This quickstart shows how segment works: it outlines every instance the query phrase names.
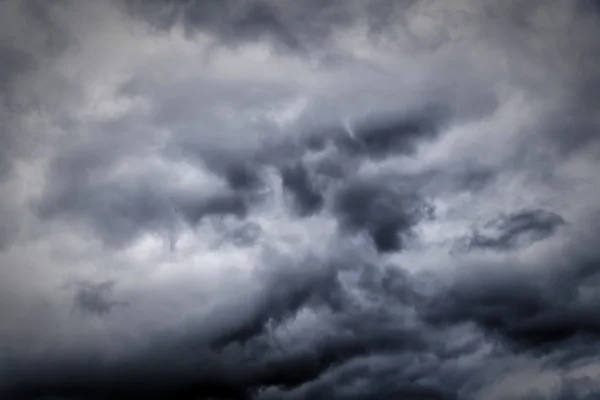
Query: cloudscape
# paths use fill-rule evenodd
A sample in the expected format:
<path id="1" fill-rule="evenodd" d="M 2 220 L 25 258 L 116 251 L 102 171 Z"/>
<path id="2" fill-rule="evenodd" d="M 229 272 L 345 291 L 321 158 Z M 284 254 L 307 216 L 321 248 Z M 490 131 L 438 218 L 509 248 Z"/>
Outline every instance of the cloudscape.
<path id="1" fill-rule="evenodd" d="M 585 0 L 1 0 L 0 11 L 0 400 L 204 399 L 363 400 L 414 399 L 491 400 L 600 399 L 600 283 L 600 2 Z"/>

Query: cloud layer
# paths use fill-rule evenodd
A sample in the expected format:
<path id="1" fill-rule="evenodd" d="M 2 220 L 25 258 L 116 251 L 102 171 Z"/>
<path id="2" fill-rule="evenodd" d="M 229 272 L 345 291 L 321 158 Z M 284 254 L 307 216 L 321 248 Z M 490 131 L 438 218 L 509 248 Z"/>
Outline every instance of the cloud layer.
<path id="1" fill-rule="evenodd" d="M 428 1 L 114 0 L 0 1 L 0 396 L 6 399 L 465 399 L 592 399 L 600 393 L 598 305 L 600 148 L 596 88 L 600 87 L 599 9 L 594 1 Z"/>

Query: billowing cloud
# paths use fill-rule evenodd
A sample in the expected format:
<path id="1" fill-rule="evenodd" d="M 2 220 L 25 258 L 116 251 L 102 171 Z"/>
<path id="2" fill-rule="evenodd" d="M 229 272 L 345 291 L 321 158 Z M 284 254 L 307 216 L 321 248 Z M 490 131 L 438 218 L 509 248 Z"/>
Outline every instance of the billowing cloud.
<path id="1" fill-rule="evenodd" d="M 480 0 L 440 1 L 332 1 L 4 0 L 0 6 L 0 397 L 8 399 L 455 399 L 589 399 L 600 393 L 598 298 L 599 150 L 596 88 L 600 85 L 597 1 L 510 1 L 494 4 Z"/>

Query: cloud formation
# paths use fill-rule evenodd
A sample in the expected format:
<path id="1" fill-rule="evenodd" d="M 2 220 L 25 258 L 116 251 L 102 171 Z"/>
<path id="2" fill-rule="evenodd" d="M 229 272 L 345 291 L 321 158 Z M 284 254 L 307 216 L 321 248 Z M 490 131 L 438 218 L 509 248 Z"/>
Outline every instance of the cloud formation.
<path id="1" fill-rule="evenodd" d="M 508 1 L 494 4 L 480 0 L 442 1 L 332 1 L 5 0 L 0 3 L 0 393 L 3 399 L 376 399 L 592 399 L 600 394 L 598 304 L 599 143 L 596 89 L 600 85 L 597 1 Z"/>

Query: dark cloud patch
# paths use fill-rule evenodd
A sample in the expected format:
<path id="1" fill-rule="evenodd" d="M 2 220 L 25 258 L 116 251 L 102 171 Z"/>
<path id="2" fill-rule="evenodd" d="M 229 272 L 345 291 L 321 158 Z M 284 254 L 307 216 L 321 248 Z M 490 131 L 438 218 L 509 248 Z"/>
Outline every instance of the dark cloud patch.
<path id="1" fill-rule="evenodd" d="M 600 17 L 600 1 L 596 0 L 578 0 L 578 4 L 580 8 L 580 12 L 585 13 L 591 13 L 589 12 L 595 13 L 596 17 Z"/>
<path id="2" fill-rule="evenodd" d="M 228 215 L 232 215 L 241 218 L 245 216 L 247 212 L 247 205 L 243 198 L 235 194 L 224 194 L 222 195 L 210 196 L 204 199 L 188 199 L 176 207 L 176 212 L 180 212 L 191 225 L 196 225 L 205 217 L 211 215 L 221 216 Z"/>
<path id="3" fill-rule="evenodd" d="M 404 398 L 461 399 L 472 395 L 467 383 L 486 366 L 476 363 L 461 365 L 457 360 L 474 356 L 480 349 L 482 337 L 465 341 L 463 332 L 459 341 L 446 330 L 470 322 L 486 332 L 487 340 L 508 341 L 522 351 L 564 349 L 565 344 L 580 337 L 576 332 L 559 329 L 590 329 L 593 325 L 592 308 L 578 321 L 572 318 L 577 312 L 568 302 L 574 292 L 560 282 L 572 282 L 576 274 L 558 275 L 548 281 L 516 269 L 492 275 L 469 275 L 449 291 L 439 291 L 434 304 L 421 293 L 417 281 L 396 266 L 364 263 L 349 256 L 337 255 L 330 261 L 332 268 L 309 267 L 324 260 L 309 259 L 297 268 L 277 268 L 265 274 L 256 297 L 215 310 L 208 325 L 199 324 L 182 334 L 171 334 L 151 341 L 149 347 L 120 359 L 108 362 L 87 358 L 62 358 L 13 366 L 5 384 L 14 398 L 33 399 L 43 395 L 70 396 L 84 399 L 129 397 L 190 399 L 197 398 L 276 399 L 362 399 L 398 397 Z M 284 328 L 302 310 L 309 310 L 322 318 L 319 323 L 325 330 L 298 337 Z"/>
<path id="4" fill-rule="evenodd" d="M 303 139 L 303 144 L 308 150 L 313 151 L 322 151 L 326 149 L 328 145 L 330 145 L 333 139 L 342 136 L 348 136 L 348 132 L 344 128 L 337 126 L 339 127 L 332 127 L 328 129 L 321 127 L 321 129 L 310 130 L 304 135 Z"/>
<path id="5" fill-rule="evenodd" d="M 2 66 L 0 70 L 0 91 L 3 95 L 4 100 L 6 101 L 5 97 L 10 90 L 10 86 L 14 84 L 17 77 L 25 72 L 30 68 L 32 68 L 32 64 L 34 61 L 32 56 L 16 48 L 10 44 L 0 43 L 0 65 Z"/>
<path id="6" fill-rule="evenodd" d="M 262 229 L 259 224 L 251 222 L 247 222 L 238 227 L 232 229 L 228 231 L 224 234 L 224 240 L 232 243 L 236 246 L 242 247 L 246 247 L 254 245 L 260 238 L 262 231 Z"/>
<path id="7" fill-rule="evenodd" d="M 298 38 L 289 30 L 287 25 L 281 20 L 277 10 L 266 3 L 259 3 L 257 2 L 249 7 L 249 9 L 233 23 L 232 31 L 236 37 L 259 37 L 265 35 L 271 36 L 280 41 L 288 48 L 294 50 L 301 50 L 301 45 Z"/>
<path id="8" fill-rule="evenodd" d="M 337 256 L 332 269 L 314 268 L 307 274 L 306 268 L 287 270 L 280 268 L 265 276 L 264 287 L 249 301 L 232 303 L 230 308 L 217 310 L 209 319 L 212 323 L 207 326 L 199 324 L 189 328 L 185 333 L 175 332 L 152 338 L 148 343 L 122 356 L 105 360 L 101 356 L 76 354 L 25 360 L 12 361 L 4 383 L 5 392 L 16 399 L 35 399 L 44 396 L 58 396 L 87 399 L 106 398 L 162 398 L 187 399 L 216 397 L 229 399 L 272 398 L 347 398 L 362 399 L 401 395 L 411 398 L 453 399 L 453 393 L 467 375 L 462 373 L 452 384 L 445 383 L 450 377 L 438 368 L 438 357 L 447 358 L 448 347 L 417 321 L 411 321 L 411 312 L 418 297 L 410 277 L 392 267 L 382 268 Z M 294 333 L 281 329 L 302 309 L 320 314 L 326 330 L 295 337 L 285 337 Z M 104 293 L 111 284 L 89 286 L 94 293 Z M 273 327 L 280 328 L 279 341 L 275 337 Z M 347 284 L 356 278 L 360 283 L 356 286 Z M 307 260 L 307 266 L 320 260 Z"/>
<path id="9" fill-rule="evenodd" d="M 352 157 L 348 157 L 344 155 L 337 155 L 339 156 L 327 157 L 317 163 L 314 169 L 315 174 L 325 178 L 330 182 L 335 181 L 341 181 L 352 175 L 354 168 L 357 164 L 356 160 Z"/>
<path id="10" fill-rule="evenodd" d="M 451 391 L 434 382 L 420 382 L 409 377 L 403 377 L 402 373 L 410 362 L 415 363 L 416 360 L 399 357 L 393 360 L 397 363 L 396 368 L 389 366 L 380 369 L 372 367 L 367 364 L 345 369 L 337 373 L 331 381 L 326 380 L 296 393 L 302 393 L 296 396 L 290 395 L 291 399 L 302 399 L 307 398 L 340 400 L 345 399 L 360 400 L 398 398 L 410 400 L 424 399 L 431 400 L 453 400 L 459 398 Z M 371 386 L 371 382 L 365 381 L 362 377 L 375 375 L 376 372 L 379 383 Z M 265 399 L 272 399 L 281 398 L 282 394 L 275 391 L 275 395 L 261 397 Z"/>
<path id="11" fill-rule="evenodd" d="M 67 184 L 64 188 L 56 187 L 52 188 L 36 207 L 40 216 L 46 219 L 63 218 L 75 222 L 82 222 L 98 232 L 104 241 L 111 246 L 121 246 L 145 230 L 160 230 L 164 224 L 168 226 L 174 212 L 171 204 L 159 195 L 151 185 L 140 183 L 134 185 L 85 182 L 81 185 Z"/>
<path id="12" fill-rule="evenodd" d="M 360 122 L 352 129 L 359 151 L 363 152 L 376 157 L 382 157 L 387 155 L 396 153 L 401 154 L 410 154 L 414 152 L 419 140 L 430 139 L 436 135 L 439 127 L 439 117 L 432 112 L 431 114 L 425 112 L 421 115 L 411 115 L 398 117 L 380 116 L 374 116 L 366 120 Z"/>
<path id="13" fill-rule="evenodd" d="M 385 252 L 401 250 L 403 246 L 403 242 L 410 233 L 412 227 L 422 219 L 428 216 L 432 208 L 422 199 L 418 193 L 391 182 L 370 182 L 357 181 L 349 183 L 336 194 L 334 210 L 339 217 L 343 227 L 351 231 L 364 231 L 368 233 L 378 251 Z"/>
<path id="14" fill-rule="evenodd" d="M 468 169 L 459 175 L 456 180 L 460 189 L 467 191 L 477 191 L 482 189 L 490 184 L 495 178 L 495 174 L 492 170 L 484 168 L 476 168 Z"/>
<path id="15" fill-rule="evenodd" d="M 245 342 L 256 336 L 262 335 L 269 324 L 273 323 L 278 324 L 292 317 L 300 310 L 305 307 L 327 305 L 340 290 L 336 268 L 317 268 L 309 263 L 321 264 L 319 260 L 308 259 L 299 266 L 285 266 L 274 270 L 270 268 L 265 272 L 263 286 L 257 299 L 241 309 L 238 305 L 234 305 L 234 315 L 227 319 L 232 324 L 223 324 L 214 336 L 213 345 L 220 347 L 233 343 Z M 306 269 L 301 268 L 305 264 L 309 264 Z M 222 309 L 216 312 L 221 313 Z"/>
<path id="16" fill-rule="evenodd" d="M 6 221 L 8 216 L 1 215 L 2 220 L 0 220 L 0 251 L 7 249 L 12 241 L 15 237 L 14 231 L 16 227 L 10 226 L 10 221 Z"/>
<path id="17" fill-rule="evenodd" d="M 102 362 L 95 357 L 91 363 L 80 360 L 65 360 L 60 363 L 43 361 L 35 366 L 35 378 L 26 372 L 32 365 L 13 365 L 12 374 L 31 377 L 25 379 L 22 385 L 12 385 L 3 392 L 11 399 L 33 400 L 42 398 L 79 399 L 134 398 L 157 399 L 165 398 L 193 400 L 198 398 L 239 399 L 250 399 L 249 392 L 251 377 L 242 375 L 239 367 L 234 367 L 229 370 L 229 374 L 223 374 L 223 369 L 231 367 L 221 363 L 214 353 L 198 350 L 195 355 L 212 364 L 213 372 L 209 372 L 206 368 L 202 368 L 200 360 L 187 357 L 180 363 L 171 363 L 172 359 L 165 354 L 163 350 L 152 356 L 148 353 L 140 357 L 135 357 L 117 362 Z M 195 367 L 195 373 L 184 367 L 186 362 Z M 169 361 L 167 369 L 164 361 Z M 180 351 L 179 356 L 187 354 Z M 171 349 L 174 354 L 176 349 Z"/>
<path id="18" fill-rule="evenodd" d="M 578 378 L 566 378 L 562 379 L 557 393 L 552 397 L 558 400 L 576 399 L 587 400 L 594 400 L 599 398 L 597 391 L 597 383 L 592 377 L 580 377 Z M 538 398 L 542 398 L 538 396 L 532 396 L 532 400 Z"/>
<path id="19" fill-rule="evenodd" d="M 60 218 L 77 223 L 81 223 L 97 232 L 108 246 L 122 247 L 144 232 L 168 233 L 176 229 L 181 220 L 193 227 L 209 216 L 233 216 L 241 219 L 246 215 L 251 199 L 243 194 L 235 191 L 209 191 L 205 192 L 183 189 L 172 186 L 166 181 L 148 176 L 144 177 L 119 179 L 110 178 L 110 171 L 119 162 L 118 155 L 106 153 L 100 148 L 88 151 L 80 149 L 56 161 L 49 172 L 50 180 L 41 197 L 33 206 L 39 216 L 45 219 L 55 219 Z"/>
<path id="20" fill-rule="evenodd" d="M 15 118 L 16 112 L 21 111 L 22 105 L 20 105 L 15 93 L 18 87 L 18 81 L 26 76 L 28 72 L 31 72 L 35 66 L 35 60 L 33 56 L 17 48 L 10 43 L 2 43 L 7 39 L 0 38 L 0 115 L 2 120 L 0 123 L 0 181 L 6 178 L 12 167 L 12 160 L 17 157 L 19 139 L 18 128 L 11 123 Z"/>
<path id="21" fill-rule="evenodd" d="M 18 236 L 21 230 L 21 227 L 19 223 L 19 215 L 15 211 L 13 207 L 14 206 L 7 202 L 4 204 L 0 205 L 0 252 L 9 248 L 14 241 Z"/>
<path id="22" fill-rule="evenodd" d="M 444 168 L 432 168 L 412 176 L 408 177 L 415 185 L 421 188 L 422 192 L 432 197 L 437 197 L 444 193 L 479 193 L 489 186 L 493 185 L 496 180 L 498 173 L 496 170 L 479 165 L 475 165 L 461 166 L 460 164 L 456 166 L 447 166 Z"/>
<path id="23" fill-rule="evenodd" d="M 502 216 L 494 220 L 489 222 L 484 226 L 485 232 L 475 231 L 472 238 L 468 242 L 468 248 L 473 249 L 485 249 L 508 250 L 528 245 L 537 241 L 543 240 L 554 234 L 559 227 L 565 224 L 563 218 L 556 214 L 542 209 L 524 210 L 520 212 Z"/>
<path id="24" fill-rule="evenodd" d="M 572 258 L 572 264 L 565 265 L 560 264 L 553 269 L 542 271 L 521 266 L 507 265 L 502 270 L 496 269 L 492 271 L 472 271 L 472 275 L 461 279 L 432 298 L 423 315 L 429 320 L 435 323 L 444 323 L 473 322 L 490 335 L 520 351 L 551 352 L 563 346 L 574 349 L 577 342 L 596 342 L 600 333 L 600 326 L 593 317 L 593 312 L 600 299 L 592 290 L 598 283 L 598 255 L 591 259 L 575 261 L 576 257 Z"/>
<path id="25" fill-rule="evenodd" d="M 267 0 L 253 0 L 249 2 L 205 0 L 152 0 L 148 1 L 132 0 L 121 0 L 130 13 L 147 21 L 159 30 L 168 30 L 180 22 L 189 33 L 200 32 L 210 33 L 224 44 L 233 46 L 263 39 L 271 42 L 276 49 L 315 57 L 326 64 L 335 59 L 349 64 L 362 62 L 358 58 L 343 54 L 331 46 L 337 34 L 347 28 L 363 25 L 367 28 L 369 37 L 374 40 L 389 36 L 394 37 L 393 29 L 398 27 L 397 22 L 402 21 L 402 31 L 415 50 L 425 48 L 433 50 L 452 40 L 448 34 L 433 37 L 408 26 L 405 15 L 426 2 L 418 0 L 399 2 L 387 0 L 371 0 L 366 2 L 350 3 L 338 0 L 316 1 L 306 1 L 301 4 L 290 2 L 275 2 Z M 449 22 L 455 19 L 448 18 Z"/>
<path id="26" fill-rule="evenodd" d="M 586 87 L 581 90 L 586 92 L 578 96 L 572 109 L 556 111 L 552 113 L 548 116 L 549 123 L 547 129 L 553 145 L 558 152 L 563 155 L 571 155 L 581 151 L 591 144 L 597 142 L 600 137 L 597 130 L 597 123 L 594 110 L 598 100 L 594 93 L 597 93 L 596 88 L 600 87 L 600 76 L 596 82 L 585 82 Z M 568 135 L 564 134 L 569 131 Z"/>
<path id="27" fill-rule="evenodd" d="M 233 45 L 264 39 L 269 40 L 285 49 L 300 50 L 301 45 L 297 37 L 289 28 L 289 24 L 283 21 L 279 9 L 267 2 L 255 1 L 241 3 L 227 0 L 223 1 L 210 0 L 206 1 L 168 1 L 162 0 L 140 1 L 133 0 L 124 2 L 130 12 L 147 20 L 154 26 L 162 30 L 172 28 L 175 23 L 182 22 L 185 28 L 191 33 L 199 31 L 212 33 L 224 43 Z"/>
<path id="28" fill-rule="evenodd" d="M 261 387 L 266 385 L 293 386 L 315 377 L 324 368 L 322 357 L 309 349 L 289 354 L 272 347 L 272 341 L 264 334 L 271 320 L 280 321 L 291 316 L 310 299 L 326 292 L 334 275 L 317 273 L 309 274 L 302 270 L 290 271 L 279 270 L 275 275 L 265 276 L 264 287 L 255 298 L 231 304 L 229 308 L 217 310 L 209 319 L 212 323 L 208 326 L 197 326 L 185 333 L 174 332 L 152 339 L 150 345 L 139 352 L 133 351 L 125 357 L 106 362 L 95 356 L 87 357 L 60 355 L 55 360 L 48 357 L 11 366 L 11 371 L 4 382 L 6 392 L 15 398 L 32 399 L 47 395 L 89 398 L 164 398 L 187 399 L 216 397 L 238 399 L 248 398 Z"/>
<path id="29" fill-rule="evenodd" d="M 403 119 L 390 123 L 387 119 L 379 125 L 363 123 L 354 138 L 340 129 L 330 129 L 307 136 L 308 142 L 273 141 L 259 149 L 239 149 L 232 152 L 185 147 L 186 155 L 198 169 L 207 167 L 227 183 L 228 189 L 218 193 L 182 190 L 170 186 L 169 182 L 147 176 L 125 178 L 120 180 L 110 175 L 115 168 L 127 162 L 127 153 L 131 144 L 126 142 L 120 144 L 105 140 L 77 146 L 57 156 L 48 172 L 49 182 L 36 208 L 40 216 L 47 218 L 63 217 L 86 224 L 99 232 L 105 242 L 112 246 L 121 246 L 145 231 L 162 232 L 174 232 L 180 219 L 193 226 L 208 216 L 232 216 L 244 219 L 252 205 L 263 201 L 265 184 L 263 173 L 264 167 L 275 166 L 280 172 L 284 191 L 290 195 L 295 209 L 301 215 L 306 216 L 319 211 L 325 206 L 324 191 L 329 182 L 346 179 L 351 170 L 351 166 L 361 154 L 382 156 L 391 152 L 410 152 L 416 141 L 433 134 L 429 127 L 437 118 L 425 120 Z M 343 217 L 349 227 L 366 230 L 371 236 L 378 249 L 382 251 L 398 250 L 401 246 L 400 231 L 404 236 L 417 221 L 413 211 L 410 218 L 394 211 L 389 219 L 375 211 L 368 211 L 376 217 Z M 300 158 L 315 146 L 323 148 L 318 141 L 332 146 L 333 152 L 316 166 L 307 167 Z M 347 210 L 351 206 L 343 205 L 341 214 L 353 214 Z M 366 199 L 361 201 L 372 202 L 368 195 L 359 195 Z M 181 154 L 177 152 L 168 156 L 173 157 Z M 368 210 L 379 206 L 367 206 Z M 356 205 L 357 210 L 364 206 Z"/>
<path id="30" fill-rule="evenodd" d="M 234 190 L 243 190 L 243 191 L 256 189 L 262 186 L 262 181 L 258 171 L 259 166 L 246 163 L 233 163 L 233 164 L 226 166 L 224 172 L 227 183 Z"/>
<path id="31" fill-rule="evenodd" d="M 315 186 L 311 178 L 310 173 L 300 162 L 296 164 L 284 167 L 281 172 L 283 186 L 293 197 L 294 204 L 301 215 L 308 215 L 316 212 L 323 207 L 324 201 L 324 197 Z"/>
<path id="32" fill-rule="evenodd" d="M 398 397 L 409 398 L 455 399 L 460 389 L 468 379 L 469 375 L 474 372 L 448 365 L 448 369 L 444 372 L 443 364 L 451 364 L 453 357 L 468 354 L 475 350 L 477 346 L 452 349 L 454 345 L 451 340 L 439 341 L 434 332 L 418 322 L 407 318 L 419 303 L 414 282 L 404 274 L 392 269 L 364 266 L 360 271 L 359 291 L 355 292 L 355 288 L 349 289 L 354 293 L 343 303 L 345 307 L 336 313 L 335 326 L 331 336 L 319 341 L 318 351 L 327 354 L 333 351 L 339 361 L 332 364 L 317 377 L 301 386 L 290 388 L 269 388 L 258 398 L 265 399 L 285 398 L 294 399 L 316 398 L 331 399 L 362 399 Z M 368 299 L 366 303 L 361 301 L 354 302 L 359 298 Z"/>
<path id="33" fill-rule="evenodd" d="M 311 151 L 321 151 L 331 148 L 337 149 L 340 153 L 356 157 L 362 157 L 385 158 L 392 155 L 409 155 L 413 154 L 418 144 L 435 138 L 450 119 L 450 112 L 443 106 L 422 106 L 420 110 L 403 111 L 399 110 L 393 113 L 384 113 L 372 112 L 366 117 L 358 118 L 348 126 L 329 124 L 324 123 L 322 126 L 312 127 L 302 136 L 302 145 Z"/>
<path id="34" fill-rule="evenodd" d="M 115 307 L 127 305 L 127 303 L 111 299 L 113 288 L 116 282 L 112 281 L 106 281 L 99 283 L 83 282 L 79 284 L 74 297 L 74 310 L 86 315 L 103 316 L 110 313 Z"/>
<path id="35" fill-rule="evenodd" d="M 148 1 L 130 0 L 123 2 L 130 12 L 146 20 L 159 29 L 170 29 L 180 21 L 190 33 L 197 31 L 212 33 L 225 44 L 234 45 L 264 39 L 268 40 L 281 49 L 289 51 L 304 52 L 308 46 L 314 46 L 321 41 L 327 40 L 333 29 L 356 18 L 342 7 L 336 7 L 336 2 L 306 2 L 300 7 L 290 3 L 279 4 L 267 1 L 252 1 L 248 2 L 205 0 L 184 1 L 154 0 Z"/>
<path id="36" fill-rule="evenodd" d="M 63 52 L 76 41 L 65 29 L 56 16 L 55 12 L 63 7 L 69 7 L 68 1 L 62 0 L 55 0 L 51 2 L 36 0 L 24 0 L 19 2 L 19 11 L 25 15 L 35 25 L 37 30 L 44 33 L 43 42 L 43 48 L 39 49 L 41 53 L 47 56 L 56 55 L 61 52 Z"/>

